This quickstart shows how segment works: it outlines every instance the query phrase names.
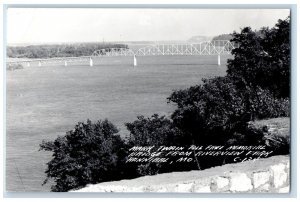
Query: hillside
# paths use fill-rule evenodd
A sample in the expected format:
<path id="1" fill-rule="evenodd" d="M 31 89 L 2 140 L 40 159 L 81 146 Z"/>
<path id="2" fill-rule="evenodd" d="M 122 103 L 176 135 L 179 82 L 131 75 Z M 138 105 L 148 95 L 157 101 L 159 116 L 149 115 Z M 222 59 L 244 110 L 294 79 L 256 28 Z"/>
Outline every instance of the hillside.
<path id="1" fill-rule="evenodd" d="M 230 40 L 234 37 L 230 34 L 224 34 L 220 35 L 213 37 L 212 41 L 219 40 Z"/>
<path id="2" fill-rule="evenodd" d="M 206 41 L 210 41 L 212 37 L 204 36 L 198 35 L 200 36 L 194 36 L 187 40 L 189 43 L 194 43 Z"/>

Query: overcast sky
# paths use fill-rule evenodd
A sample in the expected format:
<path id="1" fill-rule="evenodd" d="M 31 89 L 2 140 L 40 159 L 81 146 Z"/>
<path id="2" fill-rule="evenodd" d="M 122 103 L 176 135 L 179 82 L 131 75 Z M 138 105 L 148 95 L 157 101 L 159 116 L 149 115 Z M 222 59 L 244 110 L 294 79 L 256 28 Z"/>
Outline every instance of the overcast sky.
<path id="1" fill-rule="evenodd" d="M 241 27 L 250 26 L 254 29 L 258 29 L 263 26 L 274 26 L 278 19 L 285 19 L 289 14 L 289 10 L 283 9 L 197 9 L 109 9 L 47 8 L 9 8 L 7 12 L 7 41 L 9 44 L 16 43 L 33 43 L 82 42 L 111 41 L 139 41 L 148 40 L 152 41 L 167 40 L 186 40 L 195 35 L 214 36 L 225 33 L 230 33 L 234 30 L 239 31 Z"/>

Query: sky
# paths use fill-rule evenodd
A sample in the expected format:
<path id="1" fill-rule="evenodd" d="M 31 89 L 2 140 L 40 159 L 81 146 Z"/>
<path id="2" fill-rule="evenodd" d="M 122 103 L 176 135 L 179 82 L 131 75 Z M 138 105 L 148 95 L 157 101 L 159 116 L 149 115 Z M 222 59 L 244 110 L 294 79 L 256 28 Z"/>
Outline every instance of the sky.
<path id="1" fill-rule="evenodd" d="M 239 31 L 242 27 L 249 26 L 254 29 L 258 29 L 264 26 L 271 27 L 275 25 L 278 19 L 284 19 L 288 16 L 290 11 L 287 9 L 132 9 L 124 8 L 116 9 L 100 8 L 96 9 L 88 8 L 8 8 L 7 13 L 6 33 L 8 44 L 13 44 L 60 43 L 83 42 L 88 42 L 133 41 L 151 41 L 174 40 L 187 40 L 193 36 L 214 36 L 235 31 Z"/>

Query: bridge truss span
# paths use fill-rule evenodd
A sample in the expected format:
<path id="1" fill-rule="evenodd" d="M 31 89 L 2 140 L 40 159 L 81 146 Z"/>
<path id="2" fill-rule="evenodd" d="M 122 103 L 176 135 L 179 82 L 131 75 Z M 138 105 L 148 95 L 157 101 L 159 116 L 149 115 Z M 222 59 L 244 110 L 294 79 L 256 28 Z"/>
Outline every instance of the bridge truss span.
<path id="1" fill-rule="evenodd" d="M 158 44 L 152 45 L 142 48 L 139 49 L 136 53 L 137 56 L 158 55 L 214 55 L 227 54 L 231 54 L 231 52 L 234 47 L 234 45 L 228 41 L 210 41 L 206 42 L 189 44 Z"/>
<path id="2" fill-rule="evenodd" d="M 126 48 L 109 48 L 105 49 L 102 49 L 94 51 L 92 55 L 94 57 L 99 57 L 106 56 L 110 57 L 115 56 L 133 56 L 136 54 L 133 51 L 133 50 Z"/>
<path id="3" fill-rule="evenodd" d="M 164 55 L 212 55 L 231 54 L 232 49 L 236 47 L 232 42 L 225 40 L 218 40 L 216 41 L 208 41 L 199 43 L 183 44 L 156 44 L 150 45 L 140 48 L 135 51 L 131 49 L 121 48 L 117 48 L 103 49 L 94 51 L 92 56 L 96 57 L 100 57 L 109 56 L 107 57 L 116 56 L 152 56 L 157 55 L 155 56 Z"/>
<path id="4" fill-rule="evenodd" d="M 39 66 L 43 66 L 49 64 L 59 64 L 63 63 L 65 67 L 74 62 L 88 62 L 90 66 L 94 66 L 93 58 L 104 57 L 127 56 L 132 56 L 134 59 L 134 66 L 136 66 L 137 62 L 136 56 L 155 56 L 178 55 L 218 55 L 218 65 L 220 65 L 220 55 L 229 55 L 233 49 L 237 47 L 234 43 L 226 40 L 218 40 L 214 41 L 207 41 L 199 43 L 189 43 L 169 44 L 153 44 L 151 45 L 147 44 L 146 46 L 135 49 L 127 48 L 110 48 L 95 50 L 91 56 L 72 57 L 58 58 L 33 59 L 17 60 L 8 60 L 7 63 L 9 65 L 19 64 L 24 65 L 28 67 L 32 64 L 36 64 Z"/>

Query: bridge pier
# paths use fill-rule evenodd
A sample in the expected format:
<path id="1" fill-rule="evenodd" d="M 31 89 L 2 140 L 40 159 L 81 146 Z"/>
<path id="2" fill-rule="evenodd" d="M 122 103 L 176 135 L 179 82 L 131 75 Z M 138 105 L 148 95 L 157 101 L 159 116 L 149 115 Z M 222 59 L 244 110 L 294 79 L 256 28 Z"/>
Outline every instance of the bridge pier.
<path id="1" fill-rule="evenodd" d="M 57 63 L 57 61 L 61 65 L 69 66 L 71 64 L 76 61 L 80 61 L 87 62 L 89 66 L 94 67 L 93 58 L 98 58 L 106 56 L 108 57 L 119 56 L 133 56 L 133 67 L 137 66 L 137 57 L 143 56 L 170 55 L 210 55 L 213 57 L 217 57 L 217 65 L 221 67 L 221 54 L 230 54 L 233 49 L 239 46 L 226 40 L 220 40 L 218 41 L 207 41 L 201 42 L 197 44 L 188 44 L 184 43 L 176 44 L 150 44 L 135 51 L 131 49 L 127 48 L 110 48 L 95 50 L 92 55 L 88 56 L 84 56 L 67 58 L 49 58 L 45 59 L 39 58 L 39 59 L 19 61 L 20 62 L 12 61 L 7 61 L 7 63 L 11 65 L 16 64 L 21 64 L 28 67 L 32 64 L 40 67 L 43 65 L 47 66 L 48 64 Z M 70 64 L 67 63 L 70 62 Z"/>
<path id="2" fill-rule="evenodd" d="M 91 57 L 90 56 L 89 64 L 91 68 L 93 65 L 93 61 Z"/>
<path id="3" fill-rule="evenodd" d="M 134 61 L 133 65 L 134 67 L 137 66 L 137 60 L 135 55 L 134 54 L 133 63 Z"/>

